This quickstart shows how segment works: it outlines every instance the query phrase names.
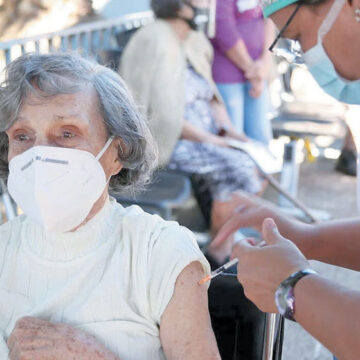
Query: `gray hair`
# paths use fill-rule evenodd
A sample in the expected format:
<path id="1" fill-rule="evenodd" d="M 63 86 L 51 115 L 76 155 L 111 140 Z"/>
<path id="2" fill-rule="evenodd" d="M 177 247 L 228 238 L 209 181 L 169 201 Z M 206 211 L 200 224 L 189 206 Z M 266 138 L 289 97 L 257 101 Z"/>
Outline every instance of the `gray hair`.
<path id="1" fill-rule="evenodd" d="M 117 73 L 108 68 L 74 53 L 50 54 L 24 54 L 12 62 L 5 68 L 5 78 L 0 88 L 0 177 L 6 180 L 8 175 L 8 138 L 5 132 L 17 119 L 24 98 L 31 92 L 40 97 L 45 97 L 79 92 L 89 85 L 93 86 L 97 95 L 100 112 L 109 135 L 121 139 L 122 146 L 118 146 L 118 157 L 124 168 L 110 180 L 110 191 L 115 194 L 128 193 L 133 194 L 142 189 L 149 182 L 153 170 L 157 163 L 157 148 L 145 120 L 138 110 L 125 84 Z"/>

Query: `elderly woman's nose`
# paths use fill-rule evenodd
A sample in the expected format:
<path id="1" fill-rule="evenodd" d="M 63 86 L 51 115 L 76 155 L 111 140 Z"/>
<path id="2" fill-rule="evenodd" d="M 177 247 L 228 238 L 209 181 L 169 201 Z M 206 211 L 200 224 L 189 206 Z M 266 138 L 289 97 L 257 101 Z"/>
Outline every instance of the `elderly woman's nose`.
<path id="1" fill-rule="evenodd" d="M 45 136 L 36 136 L 35 140 L 34 141 L 33 146 L 51 146 L 52 144 L 52 143 L 51 139 L 50 139 Z"/>

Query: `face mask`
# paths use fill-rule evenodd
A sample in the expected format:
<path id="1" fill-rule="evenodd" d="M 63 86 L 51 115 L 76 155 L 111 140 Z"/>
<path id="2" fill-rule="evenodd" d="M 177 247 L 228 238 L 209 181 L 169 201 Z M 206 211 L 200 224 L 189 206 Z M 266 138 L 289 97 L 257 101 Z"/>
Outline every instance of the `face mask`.
<path id="1" fill-rule="evenodd" d="M 337 99 L 337 100 L 351 104 L 360 104 L 360 80 L 352 81 L 344 79 L 338 75 L 332 62 L 329 58 L 322 44 L 323 38 L 328 32 L 335 21 L 345 2 L 345 0 L 335 0 L 329 12 L 325 18 L 318 31 L 318 43 L 312 48 L 303 54 L 303 57 L 308 68 L 312 75 L 325 92 Z"/>
<path id="2" fill-rule="evenodd" d="M 99 160 L 114 139 L 111 137 L 96 157 L 89 152 L 77 149 L 45 146 L 36 146 L 13 158 L 9 164 L 8 190 L 10 194 L 23 211 L 27 214 L 28 218 L 42 227 L 47 232 L 67 232 L 81 224 L 86 218 L 94 204 L 102 194 L 107 183 L 106 176 Z"/>
<path id="3" fill-rule="evenodd" d="M 216 0 L 211 0 L 209 8 L 202 8 L 193 6 L 191 3 L 186 2 L 186 5 L 192 8 L 194 14 L 192 18 L 188 19 L 183 17 L 179 17 L 187 22 L 192 30 L 197 31 L 203 31 L 208 37 L 213 38 L 215 35 L 215 24 L 216 4 Z"/>
<path id="4" fill-rule="evenodd" d="M 207 25 L 209 21 L 209 9 L 205 8 L 199 8 L 187 3 L 188 6 L 192 8 L 194 14 L 192 18 L 190 19 L 183 17 L 180 18 L 184 20 L 189 24 L 189 25 L 192 30 L 197 31 L 205 31 L 207 27 Z"/>

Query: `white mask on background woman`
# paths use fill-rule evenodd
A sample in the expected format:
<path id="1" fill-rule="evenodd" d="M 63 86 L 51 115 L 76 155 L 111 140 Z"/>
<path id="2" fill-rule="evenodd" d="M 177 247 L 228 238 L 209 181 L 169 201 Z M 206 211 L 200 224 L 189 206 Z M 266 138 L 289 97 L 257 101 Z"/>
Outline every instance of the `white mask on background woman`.
<path id="1" fill-rule="evenodd" d="M 66 232 L 72 230 L 84 221 L 95 203 L 99 199 L 105 188 L 107 182 L 105 173 L 102 166 L 98 161 L 110 145 L 113 139 L 111 136 L 96 157 L 89 152 L 77 149 L 45 146 L 35 146 L 21 154 L 14 157 L 9 164 L 8 191 L 19 206 L 27 215 L 29 219 L 44 228 L 45 232 Z"/>

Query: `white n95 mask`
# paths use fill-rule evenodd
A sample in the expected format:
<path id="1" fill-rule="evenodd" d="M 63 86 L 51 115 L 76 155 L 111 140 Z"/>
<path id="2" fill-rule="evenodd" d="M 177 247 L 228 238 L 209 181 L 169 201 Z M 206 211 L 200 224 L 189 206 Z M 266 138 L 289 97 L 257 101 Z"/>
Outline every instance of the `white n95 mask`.
<path id="1" fill-rule="evenodd" d="M 334 66 L 327 54 L 322 44 L 324 36 L 328 33 L 344 5 L 346 0 L 334 0 L 334 2 L 318 31 L 318 41 L 316 45 L 303 54 L 304 61 L 312 75 L 324 91 L 338 100 L 350 104 L 360 104 L 360 81 L 358 80 L 353 81 L 347 80 L 338 75 Z"/>
<path id="2" fill-rule="evenodd" d="M 45 146 L 35 146 L 21 154 L 14 157 L 9 164 L 8 190 L 10 194 L 23 211 L 27 214 L 28 218 L 42 227 L 47 232 L 67 232 L 81 224 L 86 218 L 94 204 L 99 198 L 103 192 L 107 182 L 105 172 L 98 161 L 111 143 L 114 137 L 111 137 L 96 157 L 89 152 L 77 149 Z"/>

